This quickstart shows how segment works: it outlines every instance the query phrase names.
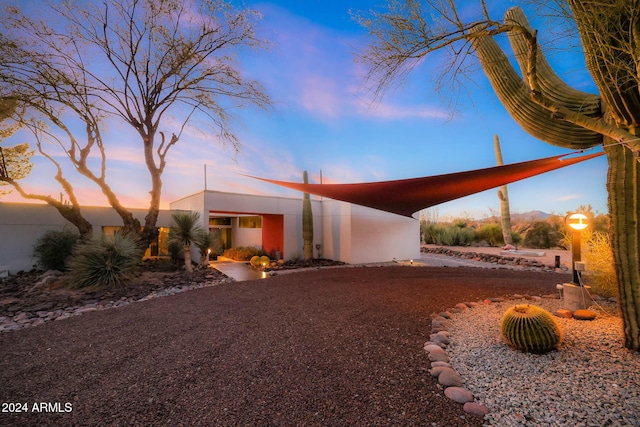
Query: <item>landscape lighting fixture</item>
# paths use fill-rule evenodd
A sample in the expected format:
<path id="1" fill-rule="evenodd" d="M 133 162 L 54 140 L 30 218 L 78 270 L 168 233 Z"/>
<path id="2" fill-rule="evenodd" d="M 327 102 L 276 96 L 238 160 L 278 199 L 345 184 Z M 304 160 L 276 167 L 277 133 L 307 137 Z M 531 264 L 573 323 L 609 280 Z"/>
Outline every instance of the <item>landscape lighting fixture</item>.
<path id="1" fill-rule="evenodd" d="M 582 286 L 578 275 L 578 271 L 576 268 L 576 263 L 581 261 L 581 231 L 588 227 L 588 220 L 587 216 L 581 213 L 574 213 L 567 216 L 565 220 L 566 225 L 572 230 L 572 263 L 573 283 L 579 286 Z"/>

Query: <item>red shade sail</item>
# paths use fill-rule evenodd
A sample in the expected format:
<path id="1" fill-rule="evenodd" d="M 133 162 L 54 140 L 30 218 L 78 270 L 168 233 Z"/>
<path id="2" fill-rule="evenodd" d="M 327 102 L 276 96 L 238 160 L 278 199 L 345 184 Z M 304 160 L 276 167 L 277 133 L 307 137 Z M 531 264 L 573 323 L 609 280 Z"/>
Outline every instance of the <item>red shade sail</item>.
<path id="1" fill-rule="evenodd" d="M 564 159 L 561 159 L 573 153 L 517 163 L 463 172 L 419 178 L 365 183 L 339 184 L 309 184 L 280 181 L 256 177 L 253 178 L 299 191 L 365 206 L 409 217 L 419 210 L 490 189 L 587 160 L 605 154 L 601 152 L 592 154 Z"/>

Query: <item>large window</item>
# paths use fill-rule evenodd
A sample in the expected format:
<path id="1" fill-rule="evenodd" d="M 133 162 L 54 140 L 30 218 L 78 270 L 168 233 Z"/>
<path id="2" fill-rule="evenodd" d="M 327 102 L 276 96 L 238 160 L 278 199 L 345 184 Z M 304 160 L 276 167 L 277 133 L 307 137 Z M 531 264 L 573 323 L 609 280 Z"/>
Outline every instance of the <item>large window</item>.
<path id="1" fill-rule="evenodd" d="M 261 224 L 262 220 L 261 216 L 245 216 L 243 217 L 239 217 L 239 228 L 262 228 Z"/>

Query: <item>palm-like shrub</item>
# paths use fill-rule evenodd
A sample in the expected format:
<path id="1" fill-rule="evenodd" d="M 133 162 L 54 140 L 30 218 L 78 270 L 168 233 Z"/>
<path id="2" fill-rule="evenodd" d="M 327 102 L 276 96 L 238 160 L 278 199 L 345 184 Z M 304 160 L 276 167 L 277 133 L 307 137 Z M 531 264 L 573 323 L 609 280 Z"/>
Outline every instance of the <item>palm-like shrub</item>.
<path id="1" fill-rule="evenodd" d="M 192 211 L 185 211 L 181 212 L 173 212 L 170 224 L 170 229 L 167 243 L 181 246 L 185 262 L 185 267 L 188 272 L 193 272 L 191 253 L 191 245 L 200 243 L 203 236 L 203 230 L 200 224 L 200 213 Z"/>
<path id="2" fill-rule="evenodd" d="M 70 277 L 69 286 L 73 289 L 91 287 L 117 287 L 124 286 L 127 281 L 138 276 L 143 252 L 138 237 L 117 233 L 111 238 L 106 237 L 96 238 L 78 246 L 74 254 L 69 260 Z"/>
<path id="3" fill-rule="evenodd" d="M 209 254 L 213 252 L 212 249 L 214 242 L 214 240 L 211 234 L 204 230 L 203 229 L 196 242 L 194 242 L 200 253 L 200 266 L 206 266 L 209 259 Z"/>
<path id="4" fill-rule="evenodd" d="M 52 270 L 67 271 L 67 262 L 69 258 L 73 253 L 74 248 L 78 241 L 79 235 L 69 230 L 55 231 L 57 230 L 49 230 L 37 240 L 33 248 L 33 252 L 35 257 L 43 268 L 47 270 Z"/>

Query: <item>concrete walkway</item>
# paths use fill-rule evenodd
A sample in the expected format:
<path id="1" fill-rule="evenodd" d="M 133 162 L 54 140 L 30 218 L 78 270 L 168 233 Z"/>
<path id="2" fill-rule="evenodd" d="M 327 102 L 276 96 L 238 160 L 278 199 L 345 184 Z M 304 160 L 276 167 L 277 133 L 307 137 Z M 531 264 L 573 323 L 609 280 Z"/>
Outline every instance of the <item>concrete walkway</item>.
<path id="1" fill-rule="evenodd" d="M 236 281 L 245 281 L 256 280 L 266 278 L 266 274 L 253 268 L 247 263 L 243 262 L 225 261 L 215 261 L 210 263 L 210 266 L 218 270 L 224 274 L 232 278 Z"/>

